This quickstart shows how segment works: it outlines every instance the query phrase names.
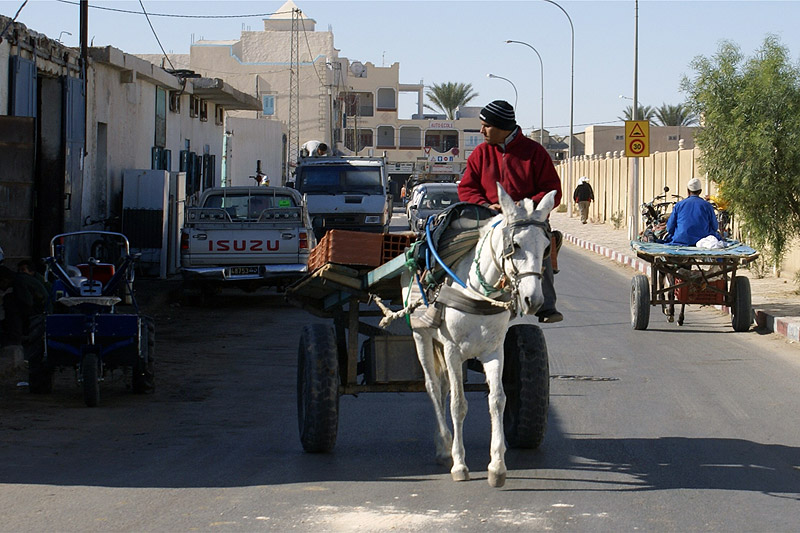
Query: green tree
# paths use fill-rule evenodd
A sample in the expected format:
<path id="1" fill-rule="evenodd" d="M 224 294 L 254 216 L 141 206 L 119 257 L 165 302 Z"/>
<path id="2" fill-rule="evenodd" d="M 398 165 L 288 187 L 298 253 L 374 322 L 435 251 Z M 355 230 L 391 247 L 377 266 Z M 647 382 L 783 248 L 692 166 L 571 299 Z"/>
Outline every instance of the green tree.
<path id="1" fill-rule="evenodd" d="M 722 42 L 715 56 L 709 58 L 698 56 L 690 65 L 696 72 L 693 78 L 684 77 L 681 87 L 689 96 L 689 104 L 695 113 L 703 118 L 703 128 L 695 135 L 696 144 L 701 150 L 701 168 L 719 187 L 722 197 L 728 201 L 754 246 L 765 247 L 775 267 L 780 267 L 789 240 L 800 231 L 800 105 L 800 70 L 790 62 L 788 51 L 775 36 L 767 36 L 761 47 L 752 58 L 745 60 L 738 46 L 730 42 Z"/>
<path id="2" fill-rule="evenodd" d="M 654 116 L 661 126 L 691 126 L 696 125 L 698 121 L 696 116 L 689 107 L 683 104 L 673 105 L 663 104 L 655 110 Z"/>
<path id="3" fill-rule="evenodd" d="M 655 110 L 650 106 L 642 106 L 641 104 L 637 104 L 638 111 L 638 115 L 637 120 L 646 120 L 652 123 L 655 115 Z M 618 117 L 618 119 L 624 121 L 633 120 L 633 106 L 629 104 L 626 108 L 623 116 Z"/>
<path id="4" fill-rule="evenodd" d="M 465 105 L 478 96 L 478 93 L 473 93 L 472 85 L 468 83 L 460 83 L 447 82 L 440 84 L 435 84 L 425 93 L 435 107 L 425 104 L 424 107 L 435 111 L 440 111 L 445 113 L 448 120 L 453 120 L 455 111 L 459 107 Z"/>

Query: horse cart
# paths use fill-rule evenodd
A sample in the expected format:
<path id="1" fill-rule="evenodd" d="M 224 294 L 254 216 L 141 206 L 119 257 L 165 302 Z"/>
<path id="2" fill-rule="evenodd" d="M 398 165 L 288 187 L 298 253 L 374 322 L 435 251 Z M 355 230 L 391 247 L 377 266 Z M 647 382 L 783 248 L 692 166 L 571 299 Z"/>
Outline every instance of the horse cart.
<path id="1" fill-rule="evenodd" d="M 408 267 L 414 245 L 405 234 L 388 234 L 381 236 L 384 240 L 383 263 L 376 267 L 361 268 L 329 262 L 320 266 L 309 263 L 310 273 L 289 287 L 286 292 L 289 301 L 316 316 L 331 320 L 330 324 L 318 323 L 307 325 L 301 331 L 298 354 L 297 399 L 300 439 L 305 452 L 330 452 L 334 447 L 337 434 L 340 396 L 379 392 L 425 392 L 424 374 L 417 357 L 415 346 L 407 319 L 397 321 L 388 328 L 378 327 L 377 322 L 384 314 L 373 301 L 387 302 L 386 308 L 397 309 L 403 306 L 400 275 Z M 547 349 L 542 331 L 536 325 L 512 325 L 507 331 L 504 343 L 504 364 L 502 381 L 507 400 L 503 417 L 505 437 L 509 447 L 537 448 L 544 438 L 549 402 L 549 369 Z M 473 359 L 466 362 L 469 371 L 464 391 L 488 391 L 480 362 Z"/>
<path id="2" fill-rule="evenodd" d="M 128 239 L 121 233 L 102 231 L 81 231 L 56 235 L 51 241 L 51 256 L 45 259 L 47 267 L 46 279 L 50 282 L 52 308 L 44 317 L 40 332 L 41 342 L 37 342 L 29 356 L 29 390 L 34 393 L 52 393 L 55 369 L 73 368 L 87 406 L 97 406 L 100 399 L 100 383 L 115 370 L 123 371 L 134 393 L 150 393 L 154 387 L 154 321 L 140 314 L 133 289 L 134 269 L 139 254 L 131 254 Z"/>
<path id="3" fill-rule="evenodd" d="M 737 275 L 738 267 L 746 265 L 758 258 L 759 254 L 752 248 L 735 241 L 724 241 L 726 247 L 710 249 L 637 241 L 632 241 L 631 246 L 639 258 L 650 264 L 651 275 L 637 274 L 632 278 L 630 299 L 631 327 L 637 330 L 644 330 L 648 327 L 651 306 L 659 306 L 669 322 L 675 321 L 676 307 L 680 306 L 677 318 L 678 325 L 683 325 L 685 317 L 685 306 L 689 304 L 725 306 L 730 309 L 732 328 L 738 332 L 747 331 L 753 322 L 749 278 Z"/>

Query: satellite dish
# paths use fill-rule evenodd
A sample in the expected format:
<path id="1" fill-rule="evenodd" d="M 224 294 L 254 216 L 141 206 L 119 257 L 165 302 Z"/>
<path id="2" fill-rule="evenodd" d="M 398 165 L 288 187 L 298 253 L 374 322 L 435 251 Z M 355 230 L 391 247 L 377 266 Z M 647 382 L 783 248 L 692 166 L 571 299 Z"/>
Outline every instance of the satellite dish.
<path id="1" fill-rule="evenodd" d="M 351 62 L 350 69 L 351 73 L 356 77 L 363 77 L 366 70 L 365 66 L 359 61 Z"/>

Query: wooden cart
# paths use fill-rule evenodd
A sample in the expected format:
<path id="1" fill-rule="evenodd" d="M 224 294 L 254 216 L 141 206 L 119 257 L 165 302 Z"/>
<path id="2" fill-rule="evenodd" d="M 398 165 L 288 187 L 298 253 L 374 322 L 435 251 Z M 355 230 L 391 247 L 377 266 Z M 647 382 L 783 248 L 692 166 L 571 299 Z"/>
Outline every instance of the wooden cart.
<path id="1" fill-rule="evenodd" d="M 370 302 L 373 294 L 401 310 L 400 274 L 406 268 L 406 252 L 372 270 L 358 269 L 332 263 L 322 265 L 288 288 L 286 292 L 289 301 L 318 317 L 332 319 L 332 324 L 316 323 L 305 326 L 302 331 L 298 351 L 298 418 L 301 442 L 306 452 L 328 452 L 334 448 L 338 424 L 339 396 L 371 392 L 425 392 L 423 371 L 418 361 L 410 328 L 399 319 L 387 330 L 376 325 L 383 312 Z M 544 438 L 549 402 L 549 367 L 546 343 L 540 327 L 533 325 L 517 325 L 509 328 L 505 341 L 504 389 L 507 396 L 505 427 L 507 441 L 511 447 L 537 448 Z M 488 391 L 481 375 L 470 373 L 470 381 L 465 384 L 465 391 Z M 468 369 L 481 371 L 480 362 L 469 361 Z"/>
<path id="2" fill-rule="evenodd" d="M 689 304 L 723 306 L 730 309 L 732 325 L 735 331 L 747 331 L 752 323 L 752 312 L 750 285 L 748 277 L 736 275 L 738 267 L 746 265 L 758 258 L 759 254 L 753 249 L 740 243 L 729 241 L 724 249 L 707 249 L 637 241 L 632 241 L 631 246 L 638 257 L 651 264 L 651 276 L 640 274 L 633 276 L 630 295 L 631 327 L 637 330 L 644 330 L 648 327 L 651 306 L 659 305 L 670 323 L 675 320 L 675 307 L 681 305 L 676 322 L 683 326 L 685 306 Z"/>

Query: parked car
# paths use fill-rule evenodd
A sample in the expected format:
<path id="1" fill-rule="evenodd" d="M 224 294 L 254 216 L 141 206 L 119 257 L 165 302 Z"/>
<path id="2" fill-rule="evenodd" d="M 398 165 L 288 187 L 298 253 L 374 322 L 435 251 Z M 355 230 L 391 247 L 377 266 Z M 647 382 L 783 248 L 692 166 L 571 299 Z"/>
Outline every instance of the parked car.
<path id="1" fill-rule="evenodd" d="M 425 223 L 430 216 L 437 214 L 454 204 L 459 202 L 457 188 L 457 184 L 453 183 L 427 183 L 421 184 L 414 188 L 412 197 L 408 207 L 408 212 L 409 228 L 415 231 L 423 231 Z"/>

